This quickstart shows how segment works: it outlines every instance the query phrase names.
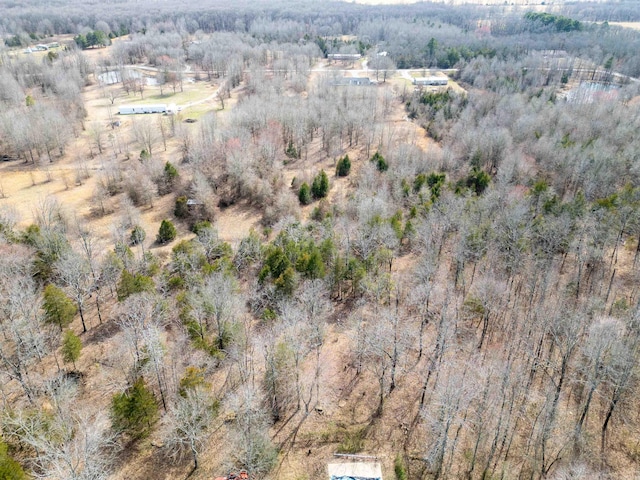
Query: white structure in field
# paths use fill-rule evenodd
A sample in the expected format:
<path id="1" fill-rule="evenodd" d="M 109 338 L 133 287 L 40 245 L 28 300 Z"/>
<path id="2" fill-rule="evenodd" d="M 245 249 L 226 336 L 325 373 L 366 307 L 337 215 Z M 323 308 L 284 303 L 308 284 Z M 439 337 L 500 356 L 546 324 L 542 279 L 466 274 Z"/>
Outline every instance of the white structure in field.
<path id="1" fill-rule="evenodd" d="M 330 480 L 382 480 L 382 472 L 381 465 L 378 461 L 372 462 L 358 462 L 340 463 L 332 463 L 328 464 L 328 472 Z"/>
<path id="2" fill-rule="evenodd" d="M 413 78 L 413 84 L 416 85 L 439 86 L 446 86 L 448 83 L 448 77 L 444 76 L 431 76 L 427 77 L 419 77 Z"/>
<path id="3" fill-rule="evenodd" d="M 131 114 L 163 113 L 171 114 L 175 113 L 181 109 L 174 104 L 167 105 L 165 104 L 156 104 L 154 105 L 123 105 L 119 107 L 118 113 L 122 115 Z"/>
<path id="4" fill-rule="evenodd" d="M 361 54 L 336 53 L 332 53 L 327 56 L 329 60 L 340 61 L 353 61 L 358 60 L 362 57 Z"/>

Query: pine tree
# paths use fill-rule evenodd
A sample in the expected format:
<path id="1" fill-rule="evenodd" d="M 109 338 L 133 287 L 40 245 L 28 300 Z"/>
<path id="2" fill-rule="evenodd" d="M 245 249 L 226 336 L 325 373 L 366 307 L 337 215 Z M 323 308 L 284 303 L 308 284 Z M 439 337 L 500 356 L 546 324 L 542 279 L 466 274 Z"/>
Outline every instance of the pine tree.
<path id="1" fill-rule="evenodd" d="M 45 313 L 45 322 L 58 325 L 61 331 L 71 323 L 77 311 L 77 307 L 65 293 L 59 288 L 52 284 L 48 284 L 44 290 L 44 301 L 43 306 Z"/>
<path id="2" fill-rule="evenodd" d="M 164 168 L 164 177 L 166 182 L 172 185 L 178 177 L 178 172 L 176 168 L 170 162 L 166 162 Z"/>
<path id="3" fill-rule="evenodd" d="M 375 163 L 377 168 L 380 172 L 384 172 L 388 170 L 388 164 L 383 156 L 378 152 L 377 152 L 371 157 L 370 161 Z"/>
<path id="4" fill-rule="evenodd" d="M 157 242 L 163 244 L 171 241 L 175 239 L 177 235 L 177 231 L 175 227 L 171 221 L 167 220 L 162 220 L 157 237 Z"/>
<path id="5" fill-rule="evenodd" d="M 146 237 L 146 233 L 144 229 L 140 226 L 136 225 L 132 230 L 130 237 L 130 241 L 132 245 L 136 245 L 140 244 L 144 241 Z"/>
<path id="6" fill-rule="evenodd" d="M 136 293 L 149 292 L 153 292 L 155 289 L 155 285 L 152 278 L 141 274 L 134 275 L 126 270 L 123 270 L 116 289 L 118 301 L 122 301 L 131 295 Z"/>
<path id="7" fill-rule="evenodd" d="M 79 337 L 71 330 L 67 330 L 65 333 L 62 346 L 62 351 L 63 361 L 66 363 L 73 363 L 74 369 L 76 368 L 75 362 L 79 359 L 82 348 L 82 343 Z"/>
<path id="8" fill-rule="evenodd" d="M 113 396 L 111 404 L 111 416 L 113 428 L 117 431 L 126 433 L 137 439 L 145 436 L 150 430 L 158 415 L 158 405 L 154 396 L 151 391 L 147 388 L 143 379 L 139 378 L 135 383 L 124 392 Z"/>
<path id="9" fill-rule="evenodd" d="M 314 247 L 310 255 L 306 264 L 304 274 L 308 277 L 314 279 L 320 278 L 324 278 L 325 274 L 325 267 L 322 258 L 321 254 L 318 248 Z"/>
<path id="10" fill-rule="evenodd" d="M 336 175 L 340 177 L 344 177 L 349 175 L 351 166 L 351 163 L 349 158 L 346 154 L 343 158 L 338 161 L 336 171 Z"/>
<path id="11" fill-rule="evenodd" d="M 298 198 L 301 204 L 303 205 L 307 205 L 311 203 L 312 201 L 311 192 L 308 184 L 307 183 L 303 183 L 300 187 L 298 194 Z"/>
<path id="12" fill-rule="evenodd" d="M 315 177 L 311 187 L 311 192 L 314 199 L 318 199 L 326 197 L 328 193 L 329 189 L 329 182 L 328 177 L 323 169 L 321 172 Z"/>
<path id="13" fill-rule="evenodd" d="M 8 448 L 6 443 L 0 439 L 0 479 L 5 480 L 25 480 L 28 478 L 21 465 L 11 457 L 8 452 Z"/>

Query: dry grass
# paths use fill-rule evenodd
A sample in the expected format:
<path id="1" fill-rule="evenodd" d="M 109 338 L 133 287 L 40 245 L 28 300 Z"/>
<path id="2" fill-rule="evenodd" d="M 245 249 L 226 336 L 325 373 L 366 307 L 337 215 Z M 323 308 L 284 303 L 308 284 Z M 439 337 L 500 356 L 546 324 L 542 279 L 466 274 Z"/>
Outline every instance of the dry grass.
<path id="1" fill-rule="evenodd" d="M 636 30 L 640 30 L 640 22 L 609 22 L 609 25 L 614 25 L 626 28 L 628 28 Z"/>

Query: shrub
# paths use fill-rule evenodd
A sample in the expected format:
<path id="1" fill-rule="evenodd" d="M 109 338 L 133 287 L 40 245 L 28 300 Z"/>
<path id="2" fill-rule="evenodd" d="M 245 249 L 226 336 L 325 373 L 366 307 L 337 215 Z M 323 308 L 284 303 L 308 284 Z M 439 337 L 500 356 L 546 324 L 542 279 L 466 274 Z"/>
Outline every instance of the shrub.
<path id="1" fill-rule="evenodd" d="M 343 158 L 338 161 L 336 171 L 336 175 L 339 177 L 344 177 L 350 174 L 351 163 L 349 158 L 347 154 Z"/>
<path id="2" fill-rule="evenodd" d="M 314 179 L 311 188 L 311 193 L 314 199 L 318 199 L 326 197 L 328 193 L 329 189 L 329 182 L 328 177 L 323 169 L 321 171 Z"/>
<path id="3" fill-rule="evenodd" d="M 311 191 L 309 186 L 307 183 L 303 183 L 300 187 L 299 191 L 298 192 L 298 198 L 301 204 L 303 205 L 307 205 L 311 203 L 312 202 Z"/>
<path id="4" fill-rule="evenodd" d="M 402 456 L 398 454 L 395 459 L 394 464 L 394 471 L 396 479 L 397 480 L 407 480 L 407 474 L 406 470 Z"/>
<path id="5" fill-rule="evenodd" d="M 171 221 L 167 220 L 162 220 L 158 233 L 157 238 L 158 243 L 162 243 L 163 244 L 171 241 L 175 239 L 177 235 L 177 231 L 175 227 Z"/>
<path id="6" fill-rule="evenodd" d="M 353 431 L 346 431 L 343 439 L 341 443 L 337 449 L 337 453 L 346 454 L 354 454 L 358 453 L 362 451 L 364 447 L 364 438 L 366 434 L 366 428 L 362 427 L 364 428 L 359 428 Z"/>
<path id="7" fill-rule="evenodd" d="M 192 227 L 190 230 L 198 236 L 200 236 L 200 234 L 205 232 L 210 229 L 213 229 L 213 226 L 210 221 L 206 220 L 196 222 Z"/>

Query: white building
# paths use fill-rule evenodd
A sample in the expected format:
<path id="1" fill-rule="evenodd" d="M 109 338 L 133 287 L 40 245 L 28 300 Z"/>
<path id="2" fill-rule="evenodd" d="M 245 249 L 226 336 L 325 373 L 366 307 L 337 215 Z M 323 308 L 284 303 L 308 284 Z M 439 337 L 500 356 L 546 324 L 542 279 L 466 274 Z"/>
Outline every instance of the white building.
<path id="1" fill-rule="evenodd" d="M 338 61 L 354 61 L 359 60 L 362 56 L 359 54 L 336 53 L 335 53 L 331 54 L 328 54 L 328 58 L 331 60 Z"/>
<path id="2" fill-rule="evenodd" d="M 378 461 L 372 462 L 365 462 L 353 461 L 355 462 L 341 463 L 332 463 L 328 464 L 328 472 L 330 480 L 382 480 L 382 472 L 381 465 Z"/>
<path id="3" fill-rule="evenodd" d="M 367 77 L 339 77 L 330 82 L 334 86 L 370 86 L 375 84 Z"/>
<path id="4" fill-rule="evenodd" d="M 118 113 L 122 115 L 129 114 L 136 114 L 159 113 L 168 113 L 169 110 L 166 104 L 156 104 L 154 105 L 124 105 L 119 107 Z M 171 106 L 175 108 L 175 104 Z"/>
<path id="5" fill-rule="evenodd" d="M 417 77 L 413 78 L 413 84 L 416 85 L 441 86 L 446 86 L 448 83 L 448 77 L 444 76 L 431 76 L 427 77 Z"/>

